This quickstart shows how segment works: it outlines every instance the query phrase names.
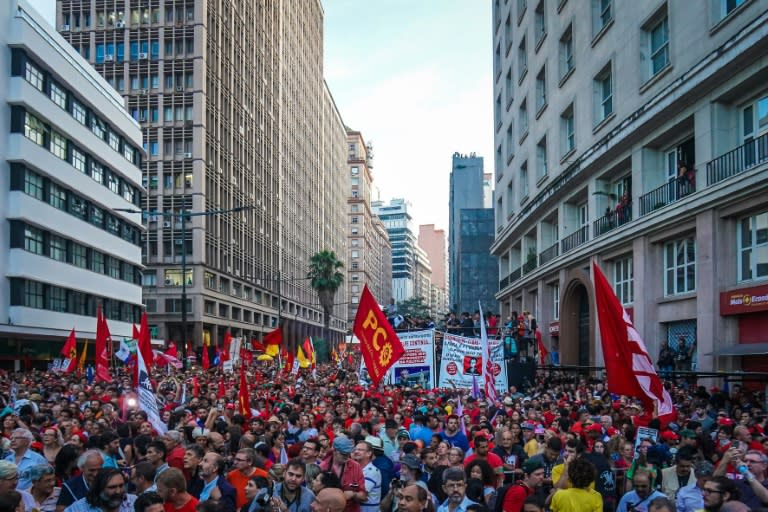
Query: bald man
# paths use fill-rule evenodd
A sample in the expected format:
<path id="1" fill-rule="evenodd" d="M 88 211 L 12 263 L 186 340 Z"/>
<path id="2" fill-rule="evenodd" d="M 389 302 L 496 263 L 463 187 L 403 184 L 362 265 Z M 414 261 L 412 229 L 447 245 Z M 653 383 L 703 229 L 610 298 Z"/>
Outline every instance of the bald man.
<path id="1" fill-rule="evenodd" d="M 346 506 L 346 499 L 344 495 L 344 492 L 336 488 L 323 488 L 317 495 L 310 505 L 311 512 L 342 512 Z"/>

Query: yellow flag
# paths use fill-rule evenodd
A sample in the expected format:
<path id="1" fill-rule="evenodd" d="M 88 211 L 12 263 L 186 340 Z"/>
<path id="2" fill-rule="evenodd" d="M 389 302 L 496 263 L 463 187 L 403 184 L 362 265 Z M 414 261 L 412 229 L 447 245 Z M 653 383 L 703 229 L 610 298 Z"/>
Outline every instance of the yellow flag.
<path id="1" fill-rule="evenodd" d="M 297 359 L 301 368 L 307 368 L 311 365 L 311 361 L 305 356 L 304 352 L 301 347 L 298 347 L 297 352 Z"/>
<path id="2" fill-rule="evenodd" d="M 83 349 L 80 358 L 78 366 L 79 371 L 83 371 L 84 369 L 85 362 L 87 351 L 88 343 L 88 339 L 85 339 L 84 342 Z"/>
<path id="3" fill-rule="evenodd" d="M 203 342 L 204 346 L 209 347 L 211 344 L 211 338 L 210 331 L 204 329 L 203 334 Z"/>

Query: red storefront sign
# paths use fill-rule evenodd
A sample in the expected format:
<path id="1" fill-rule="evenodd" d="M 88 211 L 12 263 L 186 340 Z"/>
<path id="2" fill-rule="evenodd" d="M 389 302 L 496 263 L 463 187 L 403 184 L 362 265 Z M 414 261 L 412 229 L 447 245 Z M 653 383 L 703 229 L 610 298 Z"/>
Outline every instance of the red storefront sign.
<path id="1" fill-rule="evenodd" d="M 761 285 L 763 286 L 752 287 L 735 290 L 725 291 L 720 294 L 720 314 L 723 316 L 768 311 L 768 285 Z"/>

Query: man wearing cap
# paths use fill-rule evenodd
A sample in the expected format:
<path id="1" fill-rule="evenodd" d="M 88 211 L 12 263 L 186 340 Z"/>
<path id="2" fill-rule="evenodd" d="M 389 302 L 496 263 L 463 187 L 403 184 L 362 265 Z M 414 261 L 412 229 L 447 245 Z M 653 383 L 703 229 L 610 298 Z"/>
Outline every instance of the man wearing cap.
<path id="1" fill-rule="evenodd" d="M 19 490 L 26 490 L 33 484 L 27 475 L 26 477 L 26 472 L 34 466 L 48 463 L 45 457 L 30 449 L 30 445 L 34 440 L 34 436 L 28 429 L 22 428 L 15 428 L 11 434 L 11 443 L 10 445 L 12 452 L 7 455 L 5 460 L 15 464 L 20 476 L 17 488 Z"/>
<path id="2" fill-rule="evenodd" d="M 320 466 L 325 471 L 331 471 L 338 476 L 341 482 L 345 497 L 347 501 L 345 512 L 360 512 L 360 503 L 364 502 L 367 498 L 367 493 L 365 487 L 365 480 L 362 468 L 356 461 L 350 459 L 350 455 L 354 448 L 353 442 L 349 439 L 343 436 L 339 436 L 334 439 L 333 446 L 333 453 L 332 458 Z"/>
<path id="3" fill-rule="evenodd" d="M 365 441 L 371 446 L 374 455 L 372 463 L 381 472 L 381 496 L 385 496 L 389 491 L 390 482 L 395 477 L 395 466 L 391 459 L 384 454 L 383 449 L 383 442 L 379 437 L 373 436 L 366 436 Z"/>
<path id="4" fill-rule="evenodd" d="M 545 468 L 541 461 L 534 459 L 528 459 L 522 465 L 523 479 L 513 484 L 508 485 L 501 489 L 496 500 L 502 500 L 502 508 L 503 512 L 521 512 L 525 501 L 528 497 L 535 493 L 537 489 L 541 487 L 545 476 Z"/>
<path id="5" fill-rule="evenodd" d="M 695 450 L 689 447 L 678 450 L 675 458 L 676 462 L 674 466 L 662 469 L 662 491 L 669 499 L 674 500 L 680 488 L 695 484 L 695 477 L 692 471 L 695 455 Z"/>
<path id="6" fill-rule="evenodd" d="M 460 447 L 466 453 L 469 449 L 469 443 L 466 434 L 459 429 L 459 423 L 460 419 L 458 415 L 452 414 L 447 419 L 444 431 L 440 433 L 441 438 L 446 441 L 450 442 L 452 446 Z"/>
<path id="7" fill-rule="evenodd" d="M 382 495 L 381 493 L 382 485 L 382 476 L 380 471 L 373 463 L 374 453 L 371 445 L 366 442 L 362 441 L 357 443 L 351 455 L 352 459 L 362 466 L 365 480 L 365 487 L 367 494 L 367 498 L 365 502 L 361 503 L 361 512 L 378 512 Z"/>
<path id="8" fill-rule="evenodd" d="M 678 512 L 694 512 L 704 507 L 703 495 L 704 483 L 713 477 L 714 466 L 708 461 L 698 461 L 693 468 L 694 482 L 686 486 L 682 487 L 677 491 L 676 506 Z"/>
<path id="9" fill-rule="evenodd" d="M 426 416 L 423 414 L 416 414 L 413 418 L 414 420 L 409 429 L 410 439 L 413 440 L 422 440 L 425 446 L 429 446 L 432 440 L 433 431 L 426 426 Z"/>

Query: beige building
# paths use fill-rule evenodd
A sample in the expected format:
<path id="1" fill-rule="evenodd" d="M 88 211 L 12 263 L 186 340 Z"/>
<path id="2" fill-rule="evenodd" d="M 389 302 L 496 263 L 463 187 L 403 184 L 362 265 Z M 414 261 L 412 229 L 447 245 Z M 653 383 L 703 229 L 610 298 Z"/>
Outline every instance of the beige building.
<path id="1" fill-rule="evenodd" d="M 413 297 L 418 297 L 422 298 L 424 303 L 430 306 L 430 312 L 432 312 L 431 303 L 432 270 L 429 257 L 425 250 L 417 243 L 414 247 L 414 290 Z"/>
<path id="2" fill-rule="evenodd" d="M 372 147 L 366 143 L 361 133 L 347 129 L 347 142 L 348 158 L 347 162 L 349 191 L 347 198 L 348 210 L 348 228 L 347 243 L 349 252 L 346 283 L 349 299 L 347 314 L 348 327 L 351 328 L 357 312 L 360 295 L 365 285 L 381 305 L 388 304 L 392 294 L 392 270 L 391 247 L 387 232 L 381 220 L 371 211 L 372 173 Z"/>
<path id="3" fill-rule="evenodd" d="M 148 190 L 145 219 L 148 230 L 143 244 L 144 300 L 157 336 L 164 339 L 222 340 L 224 332 L 257 338 L 277 325 L 280 316 L 295 320 L 299 335 L 320 334 L 322 311 L 306 277 L 310 256 L 321 249 L 332 249 L 346 263 L 344 169 L 347 158 L 345 129 L 323 78 L 323 13 L 320 1 L 163 1 L 57 0 L 57 29 L 124 98 L 128 110 L 143 128 L 146 157 L 143 161 L 144 183 Z M 346 326 L 346 309 L 340 305 L 335 310 L 332 326 L 339 334 Z M 181 295 L 186 286 L 186 323 L 183 318 Z M 346 304 L 346 288 L 336 295 L 336 302 Z M 205 215 L 184 216 L 185 212 L 209 212 Z"/>
<path id="4" fill-rule="evenodd" d="M 429 301 L 433 315 L 441 315 L 448 312 L 449 307 L 447 295 L 447 268 L 448 260 L 446 244 L 446 234 L 444 230 L 440 229 L 436 229 L 434 224 L 419 225 L 418 244 L 427 254 L 432 271 L 431 278 L 431 291 Z"/>
<path id="5" fill-rule="evenodd" d="M 538 318 L 547 345 L 558 346 L 563 364 L 602 364 L 590 263 L 598 262 L 631 315 L 655 362 L 662 340 L 693 355 L 693 362 L 702 371 L 723 368 L 767 369 L 764 355 L 742 360 L 737 356 L 764 352 L 768 304 L 768 207 L 765 200 L 768 182 L 768 64 L 763 57 L 768 49 L 768 2 L 764 0 L 701 0 L 694 9 L 687 1 L 627 2 L 615 0 L 587 0 L 591 9 L 574 0 L 494 0 L 495 208 L 496 238 L 491 250 L 500 263 L 499 298 L 504 318 L 513 310 L 530 309 Z"/>

